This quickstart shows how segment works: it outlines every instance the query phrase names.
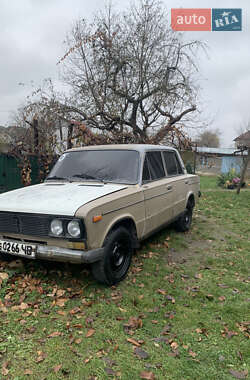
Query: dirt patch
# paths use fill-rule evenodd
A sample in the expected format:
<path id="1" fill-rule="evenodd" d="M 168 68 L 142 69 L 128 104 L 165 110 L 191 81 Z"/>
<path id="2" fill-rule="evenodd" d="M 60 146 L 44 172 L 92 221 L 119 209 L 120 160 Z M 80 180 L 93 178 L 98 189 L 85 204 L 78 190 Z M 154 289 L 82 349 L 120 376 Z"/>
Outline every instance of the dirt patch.
<path id="1" fill-rule="evenodd" d="M 188 233 L 183 235 L 184 243 L 186 243 L 187 247 L 179 249 L 170 248 L 166 253 L 166 258 L 169 263 L 184 263 L 196 261 L 198 260 L 202 262 L 202 259 L 208 256 L 214 257 L 216 252 L 218 248 L 222 248 L 226 243 L 228 235 L 239 237 L 238 235 L 234 233 L 228 228 L 224 226 L 218 226 L 215 219 L 209 218 L 208 217 L 199 215 L 200 216 L 196 216 L 196 225 L 201 226 L 201 230 L 205 230 L 205 234 L 210 236 L 207 238 L 197 238 L 197 234 L 195 230 L 192 230 Z"/>

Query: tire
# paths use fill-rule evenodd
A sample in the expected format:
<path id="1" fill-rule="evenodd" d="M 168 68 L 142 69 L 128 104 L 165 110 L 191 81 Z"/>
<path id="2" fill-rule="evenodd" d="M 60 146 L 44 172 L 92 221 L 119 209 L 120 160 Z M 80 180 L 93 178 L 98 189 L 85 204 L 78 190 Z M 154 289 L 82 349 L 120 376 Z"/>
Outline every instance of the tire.
<path id="1" fill-rule="evenodd" d="M 175 228 L 176 226 L 177 231 L 184 232 L 188 231 L 190 229 L 192 221 L 192 218 L 193 208 L 189 207 L 187 207 L 184 212 L 175 223 Z"/>
<path id="2" fill-rule="evenodd" d="M 19 259 L 17 258 L 19 257 L 16 257 L 7 253 L 0 252 L 0 259 L 1 261 L 5 261 L 9 262 L 15 260 Z"/>
<path id="3" fill-rule="evenodd" d="M 123 280 L 126 276 L 131 263 L 132 256 L 133 252 L 133 248 L 131 235 L 127 229 L 121 226 L 114 230 L 110 232 L 105 240 L 104 245 L 104 255 L 103 259 L 99 261 L 92 264 L 92 272 L 93 276 L 97 282 L 105 284 L 110 286 L 115 284 Z"/>

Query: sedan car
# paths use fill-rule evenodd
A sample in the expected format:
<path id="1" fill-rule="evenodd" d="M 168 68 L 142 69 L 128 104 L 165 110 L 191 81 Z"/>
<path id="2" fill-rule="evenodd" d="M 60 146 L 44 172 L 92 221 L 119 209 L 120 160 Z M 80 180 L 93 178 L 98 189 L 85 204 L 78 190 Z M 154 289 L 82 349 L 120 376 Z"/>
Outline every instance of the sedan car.
<path id="1" fill-rule="evenodd" d="M 32 259 L 43 259 L 81 264 L 86 263 L 91 265 L 92 272 L 96 280 L 107 285 L 112 285 L 124 279 L 129 269 L 133 252 L 141 241 L 167 225 L 174 222 L 178 230 L 187 231 L 191 226 L 192 214 L 200 189 L 199 176 L 187 174 L 182 160 L 177 150 L 165 146 L 124 144 L 120 145 L 90 146 L 68 150 L 61 155 L 51 172 L 43 183 L 11 191 L 0 195 L 0 251 L 2 256 L 10 255 Z"/>

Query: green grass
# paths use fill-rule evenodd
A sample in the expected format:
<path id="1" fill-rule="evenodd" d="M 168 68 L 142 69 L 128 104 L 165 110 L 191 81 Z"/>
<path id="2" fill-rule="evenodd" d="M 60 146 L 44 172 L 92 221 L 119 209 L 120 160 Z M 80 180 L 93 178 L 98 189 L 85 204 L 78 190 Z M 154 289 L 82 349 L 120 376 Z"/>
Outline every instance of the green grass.
<path id="1" fill-rule="evenodd" d="M 217 176 L 205 176 L 203 175 L 201 176 L 200 177 L 201 191 L 209 189 L 216 189 L 218 188 L 217 181 Z"/>
<path id="2" fill-rule="evenodd" d="M 249 324 L 249 278 L 250 256 L 250 219 L 250 191 L 244 191 L 238 196 L 232 191 L 217 191 L 214 186 L 214 178 L 201 177 L 202 197 L 197 205 L 191 231 L 184 234 L 178 233 L 172 228 L 166 229 L 145 242 L 135 256 L 128 278 L 117 287 L 107 288 L 94 282 L 87 269 L 82 267 L 24 261 L 18 264 L 0 262 L 2 283 L 0 290 L 0 312 L 1 316 L 0 355 L 2 363 L 0 378 L 17 380 L 28 379 L 140 379 L 141 371 L 152 372 L 151 379 L 207 379 L 233 379 L 230 370 L 246 373 L 250 365 Z M 135 339 L 149 356 L 144 359 L 138 358 L 134 352 L 135 346 L 126 339 Z M 86 337 L 87 332 L 92 330 L 93 335 Z"/>
<path id="3" fill-rule="evenodd" d="M 218 190 L 223 188 L 219 187 L 218 186 L 217 182 L 218 176 L 212 175 L 207 176 L 205 175 L 201 175 L 200 178 L 201 191 L 206 190 Z M 247 178 L 245 179 L 246 185 L 243 189 L 244 191 L 246 190 L 250 190 L 250 178 Z"/>

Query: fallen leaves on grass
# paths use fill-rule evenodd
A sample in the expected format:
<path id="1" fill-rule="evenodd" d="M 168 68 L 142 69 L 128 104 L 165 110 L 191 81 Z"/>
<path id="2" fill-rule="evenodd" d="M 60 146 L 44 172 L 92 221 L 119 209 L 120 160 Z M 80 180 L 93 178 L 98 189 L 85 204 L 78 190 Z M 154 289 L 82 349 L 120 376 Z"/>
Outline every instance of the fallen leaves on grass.
<path id="1" fill-rule="evenodd" d="M 130 317 L 128 322 L 127 323 L 123 325 L 124 329 L 127 334 L 132 335 L 134 334 L 134 330 L 141 328 L 142 328 L 143 324 L 142 319 L 138 317 Z"/>
<path id="2" fill-rule="evenodd" d="M 162 289 L 157 289 L 157 292 L 162 295 L 166 295 L 167 294 L 166 290 Z"/>
<path id="3" fill-rule="evenodd" d="M 222 288 L 228 288 L 229 286 L 225 284 L 219 283 L 217 285 Z"/>
<path id="4" fill-rule="evenodd" d="M 202 279 L 203 277 L 201 273 L 197 273 L 197 275 L 196 273 L 194 277 L 197 279 Z"/>
<path id="5" fill-rule="evenodd" d="M 150 252 L 146 255 L 145 256 L 149 258 L 153 258 L 155 256 L 159 256 L 159 253 L 157 252 Z"/>
<path id="6" fill-rule="evenodd" d="M 3 376 L 7 376 L 9 372 L 9 369 L 7 368 L 9 364 L 9 361 L 4 361 L 6 362 L 3 362 L 2 366 L 2 370 L 1 372 Z"/>
<path id="7" fill-rule="evenodd" d="M 250 338 L 250 321 L 246 321 L 244 322 L 236 323 L 236 325 L 241 332 L 245 334 L 244 335 L 248 338 Z"/>
<path id="8" fill-rule="evenodd" d="M 198 355 L 196 353 L 191 350 L 189 350 L 189 355 L 193 358 L 194 358 Z"/>
<path id="9" fill-rule="evenodd" d="M 106 367 L 104 369 L 107 374 L 107 375 L 111 376 L 115 376 L 117 374 L 115 372 L 112 368 Z"/>
<path id="10" fill-rule="evenodd" d="M 9 278 L 9 277 L 8 273 L 4 272 L 0 272 L 0 280 L 5 280 Z"/>
<path id="11" fill-rule="evenodd" d="M 78 338 L 74 340 L 74 343 L 78 345 L 82 342 L 82 338 Z"/>
<path id="12" fill-rule="evenodd" d="M 237 351 L 237 356 L 242 362 L 243 360 L 243 356 L 241 352 L 242 351 Z"/>
<path id="13" fill-rule="evenodd" d="M 56 296 L 58 297 L 62 297 L 65 293 L 66 291 L 62 289 L 58 289 L 56 292 Z"/>
<path id="14" fill-rule="evenodd" d="M 168 250 L 169 246 L 169 245 L 167 241 L 164 241 L 164 245 Z"/>
<path id="15" fill-rule="evenodd" d="M 214 298 L 215 297 L 211 294 L 207 294 L 206 297 L 209 301 L 212 301 Z"/>
<path id="16" fill-rule="evenodd" d="M 68 312 L 72 315 L 74 315 L 81 312 L 82 310 L 78 307 L 76 307 L 72 309 Z"/>
<path id="17" fill-rule="evenodd" d="M 172 302 L 173 305 L 175 302 L 176 302 L 174 297 L 170 296 L 172 295 L 167 295 L 166 298 L 167 300 Z"/>
<path id="18" fill-rule="evenodd" d="M 247 377 L 248 373 L 248 371 L 246 370 L 239 372 L 241 371 L 235 371 L 237 370 L 230 369 L 229 372 L 234 378 L 239 379 L 245 379 Z"/>
<path id="19" fill-rule="evenodd" d="M 66 302 L 69 300 L 65 298 L 60 298 L 54 301 L 53 302 L 52 304 L 53 306 L 64 307 Z"/>
<path id="20" fill-rule="evenodd" d="M 62 364 L 60 364 L 53 367 L 53 369 L 54 373 L 58 373 L 60 370 L 62 366 Z"/>
<path id="21" fill-rule="evenodd" d="M 56 332 L 52 332 L 52 333 L 48 335 L 48 339 L 49 338 L 57 337 L 62 335 L 62 333 L 58 331 L 54 331 Z"/>
<path id="22" fill-rule="evenodd" d="M 128 342 L 138 347 L 142 346 L 141 345 L 137 340 L 131 338 L 127 338 L 127 342 Z"/>
<path id="23" fill-rule="evenodd" d="M 175 341 L 170 344 L 170 345 L 173 350 L 176 350 L 178 347 L 179 346 L 177 342 L 175 342 Z"/>
<path id="24" fill-rule="evenodd" d="M 86 334 L 85 337 L 88 338 L 94 335 L 95 333 L 95 329 L 89 329 Z"/>
<path id="25" fill-rule="evenodd" d="M 140 373 L 140 378 L 142 379 L 151 380 L 155 380 L 155 374 L 154 376 L 153 372 L 149 372 L 143 371 Z"/>
<path id="26" fill-rule="evenodd" d="M 205 328 L 198 328 L 194 331 L 196 331 L 196 333 L 206 335 L 204 336 L 208 337 L 208 330 Z"/>
<path id="27" fill-rule="evenodd" d="M 47 355 L 43 352 L 41 351 L 37 351 L 37 355 L 38 355 L 35 361 L 37 362 L 35 363 L 39 363 L 41 362 L 45 359 Z"/>
<path id="28" fill-rule="evenodd" d="M 238 334 L 237 332 L 233 331 L 228 331 L 230 330 L 226 327 L 223 328 L 225 329 L 221 331 L 222 336 L 226 338 L 230 338 L 229 339 L 233 337 L 233 336 L 237 336 Z"/>
<path id="29" fill-rule="evenodd" d="M 91 307 L 94 302 L 95 301 L 90 300 L 86 300 L 84 297 L 82 300 L 82 304 L 87 307 Z"/>
<path id="30" fill-rule="evenodd" d="M 30 369 L 26 369 L 25 371 L 24 369 L 24 375 L 32 375 L 33 373 L 34 372 Z"/>
<path id="31" fill-rule="evenodd" d="M 217 299 L 221 302 L 223 302 L 227 299 L 226 298 L 225 296 L 221 296 Z"/>
<path id="32" fill-rule="evenodd" d="M 135 355 L 140 359 L 146 359 L 150 356 L 149 355 L 146 351 L 143 350 L 139 347 L 135 347 L 134 352 Z"/>
<path id="33" fill-rule="evenodd" d="M 109 367 L 112 367 L 117 365 L 117 363 L 113 360 L 108 357 L 104 357 L 103 360 Z"/>

